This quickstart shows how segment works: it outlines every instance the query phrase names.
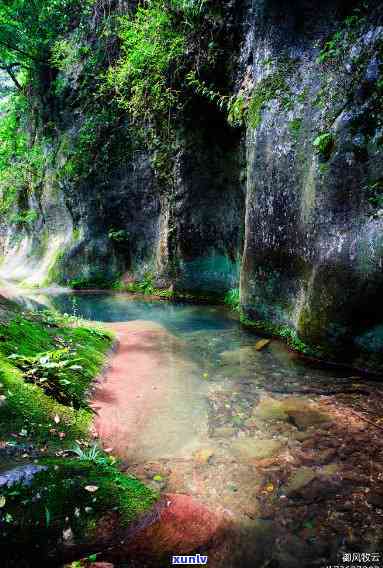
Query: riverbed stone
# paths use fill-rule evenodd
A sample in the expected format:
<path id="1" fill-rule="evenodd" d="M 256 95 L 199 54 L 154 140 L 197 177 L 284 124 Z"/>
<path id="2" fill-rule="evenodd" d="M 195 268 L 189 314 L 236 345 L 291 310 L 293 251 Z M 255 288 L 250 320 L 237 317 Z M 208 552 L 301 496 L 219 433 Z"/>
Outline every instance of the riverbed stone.
<path id="1" fill-rule="evenodd" d="M 255 347 L 256 351 L 260 351 L 262 350 L 270 344 L 271 340 L 269 339 L 262 339 L 258 341 L 257 341 L 255 345 Z"/>
<path id="2" fill-rule="evenodd" d="M 291 397 L 284 400 L 282 404 L 282 408 L 287 414 L 290 420 L 300 429 L 304 430 L 312 426 L 318 426 L 324 423 L 327 423 L 331 421 L 331 417 L 323 412 L 315 405 L 313 405 L 306 401 L 301 399 Z"/>
<path id="3" fill-rule="evenodd" d="M 253 359 L 257 357 L 257 353 L 256 348 L 251 347 L 242 347 L 238 349 L 234 350 L 229 350 L 222 352 L 220 356 L 222 364 L 225 365 L 245 364 Z"/>
<path id="4" fill-rule="evenodd" d="M 305 487 L 314 480 L 317 475 L 317 473 L 315 469 L 307 467 L 302 467 L 295 471 L 289 479 L 287 483 L 283 487 L 283 492 L 288 496 L 298 492 Z"/>
<path id="5" fill-rule="evenodd" d="M 253 412 L 253 417 L 260 420 L 269 421 L 279 420 L 288 421 L 289 417 L 284 407 L 283 402 L 269 397 L 262 400 L 255 408 Z"/>
<path id="6" fill-rule="evenodd" d="M 243 438 L 235 441 L 232 445 L 233 452 L 244 459 L 263 459 L 273 457 L 279 452 L 283 445 L 281 441 L 270 439 Z"/>
<path id="7" fill-rule="evenodd" d="M 32 483 L 34 476 L 39 473 L 48 469 L 46 466 L 42 466 L 33 464 L 26 464 L 21 466 L 10 469 L 0 475 L 0 487 L 10 487 L 17 484 L 20 484 L 28 486 Z"/>

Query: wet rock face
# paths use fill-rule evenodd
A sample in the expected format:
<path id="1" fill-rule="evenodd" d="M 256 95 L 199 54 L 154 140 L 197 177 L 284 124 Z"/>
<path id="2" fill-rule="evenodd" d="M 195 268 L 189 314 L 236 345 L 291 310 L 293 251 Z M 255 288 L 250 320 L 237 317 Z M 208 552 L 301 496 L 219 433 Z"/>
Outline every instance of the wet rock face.
<path id="1" fill-rule="evenodd" d="M 378 188 L 383 171 L 383 149 L 381 143 L 381 105 L 377 111 L 378 76 L 376 62 L 380 60 L 383 31 L 371 13 L 363 20 L 356 17 L 352 25 L 341 24 L 345 8 L 340 2 L 322 3 L 314 7 L 305 2 L 289 3 L 257 3 L 247 39 L 247 73 L 251 75 L 256 97 L 254 104 L 258 113 L 247 133 L 247 190 L 246 235 L 241 278 L 243 307 L 249 318 L 296 328 L 301 339 L 309 345 L 320 347 L 325 356 L 340 358 L 350 363 L 373 365 L 382 349 L 382 308 L 378 299 L 382 283 L 382 233 L 381 202 L 378 194 L 370 191 L 372 179 Z M 333 38 L 334 31 L 340 33 L 335 55 L 323 56 L 324 40 Z M 369 112 L 375 116 L 373 120 L 366 119 Z"/>

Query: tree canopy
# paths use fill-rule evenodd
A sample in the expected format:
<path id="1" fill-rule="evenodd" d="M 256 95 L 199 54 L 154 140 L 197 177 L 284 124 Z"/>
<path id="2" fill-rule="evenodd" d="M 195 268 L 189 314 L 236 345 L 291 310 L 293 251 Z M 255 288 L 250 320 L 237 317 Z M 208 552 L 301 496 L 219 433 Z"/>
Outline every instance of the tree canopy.
<path id="1" fill-rule="evenodd" d="M 75 19 L 76 13 L 81 14 L 84 10 L 84 3 L 79 0 L 2 0 L 0 7 L 0 67 L 7 72 L 17 87 L 21 87 L 17 74 L 21 68 L 30 68 L 37 65 L 49 64 L 51 46 L 60 34 L 64 33 Z"/>

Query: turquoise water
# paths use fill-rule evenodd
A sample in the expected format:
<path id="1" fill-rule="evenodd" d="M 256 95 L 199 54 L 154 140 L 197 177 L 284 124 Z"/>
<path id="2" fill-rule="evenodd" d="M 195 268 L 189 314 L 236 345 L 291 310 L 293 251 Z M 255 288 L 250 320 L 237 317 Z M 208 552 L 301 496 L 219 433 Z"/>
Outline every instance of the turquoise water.
<path id="1" fill-rule="evenodd" d="M 260 337 L 240 326 L 237 315 L 225 306 L 197 305 L 189 303 L 147 299 L 129 294 L 117 293 L 74 292 L 70 293 L 41 293 L 37 292 L 16 297 L 17 301 L 29 309 L 54 309 L 62 313 L 81 317 L 87 320 L 107 323 L 141 321 L 153 322 L 160 325 L 169 332 L 187 341 L 186 348 L 187 356 L 199 362 L 203 369 L 218 372 L 222 366 L 222 352 L 228 361 L 232 351 L 232 370 L 235 366 L 243 373 L 254 376 L 255 371 L 258 380 L 294 385 L 313 382 L 341 380 L 350 373 L 340 371 L 332 372 L 319 368 L 308 367 L 300 357 L 290 352 L 282 342 L 274 340 L 266 350 L 262 351 L 262 355 L 255 358 L 251 350 Z"/>
<path id="2" fill-rule="evenodd" d="M 139 320 L 146 320 L 161 324 L 170 331 L 181 333 L 205 330 L 214 331 L 232 329 L 238 326 L 236 321 L 228 317 L 228 312 L 218 307 L 202 306 L 164 301 L 141 300 L 127 295 L 93 294 L 63 294 L 52 298 L 52 305 L 61 312 L 78 315 L 86 319 L 107 322 L 115 322 Z"/>
<path id="3" fill-rule="evenodd" d="M 120 339 L 120 346 L 111 363 L 111 370 L 94 391 L 95 426 L 102 443 L 122 459 L 126 469 L 159 491 L 191 495 L 214 511 L 223 509 L 234 526 L 235 535 L 229 559 L 215 566 L 231 568 L 254 567 L 303 568 L 299 555 L 323 560 L 318 566 L 335 564 L 327 560 L 335 555 L 327 548 L 327 538 L 301 539 L 296 536 L 295 527 L 312 522 L 308 509 L 302 517 L 302 506 L 312 507 L 309 481 L 314 478 L 321 500 L 333 483 L 337 492 L 343 461 L 327 450 L 329 442 L 340 448 L 345 437 L 352 441 L 355 427 L 347 414 L 339 415 L 338 402 L 325 395 L 329 390 L 362 381 L 348 372 L 329 370 L 306 363 L 279 341 L 273 339 L 263 350 L 256 350 L 259 336 L 241 327 L 235 314 L 225 307 L 147 300 L 126 294 L 88 293 L 37 293 L 17 299 L 26 308 L 51 309 L 92 320 L 110 323 Z M 296 485 L 301 492 L 296 499 L 291 491 Z M 331 546 L 339 547 L 335 539 Z M 334 505 L 330 500 L 329 513 Z"/>

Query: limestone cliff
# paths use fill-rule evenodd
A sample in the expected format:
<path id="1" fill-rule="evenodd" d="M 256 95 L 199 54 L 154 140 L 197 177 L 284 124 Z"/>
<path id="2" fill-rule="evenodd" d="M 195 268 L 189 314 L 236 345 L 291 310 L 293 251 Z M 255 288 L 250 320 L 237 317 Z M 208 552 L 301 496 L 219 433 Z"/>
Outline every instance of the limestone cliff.
<path id="1" fill-rule="evenodd" d="M 217 56 L 194 90 L 183 84 L 184 105 L 173 121 L 165 174 L 160 148 L 143 145 L 127 115 L 110 101 L 102 101 L 103 124 L 91 123 L 95 136 L 80 172 L 73 172 L 73 156 L 78 150 L 79 133 L 89 119 L 86 109 L 91 97 L 82 79 L 89 58 L 65 67 L 55 77 L 55 88 L 38 82 L 34 89 L 34 136 L 44 138 L 45 152 L 50 153 L 41 182 L 24 199 L 38 214 L 30 225 L 2 223 L 0 244 L 3 251 L 2 275 L 38 285 L 50 281 L 96 285 L 140 279 L 148 272 L 154 275 L 156 286 L 191 292 L 223 292 L 239 286 L 243 317 L 270 332 L 284 335 L 303 350 L 371 369 L 381 365 L 383 346 L 383 309 L 380 296 L 382 290 L 383 132 L 382 81 L 383 24 L 381 7 L 359 2 L 327 1 L 235 0 L 222 2 L 212 18 L 187 38 L 189 59 L 205 56 L 204 43 L 215 43 Z M 94 14 L 85 41 L 87 49 L 104 51 L 112 59 L 118 56 L 119 42 L 98 38 L 99 22 Z M 124 2 L 108 2 L 110 10 L 125 10 Z M 143 125 L 147 132 L 156 128 L 156 123 Z M 208 1 L 207 10 L 217 3 Z"/>

